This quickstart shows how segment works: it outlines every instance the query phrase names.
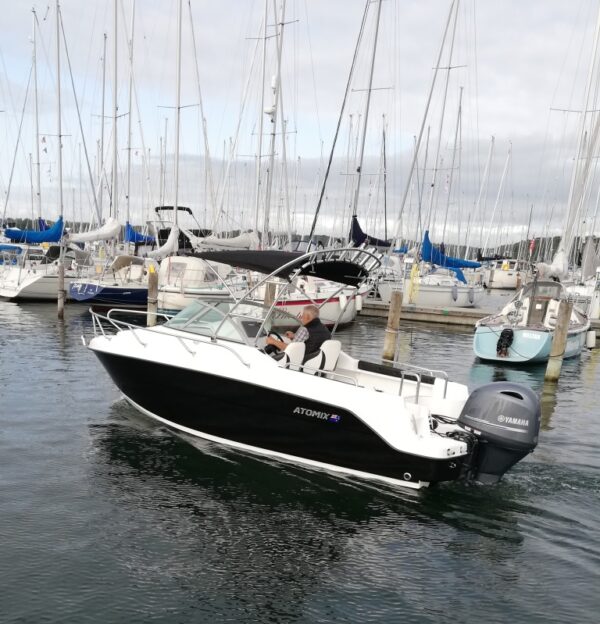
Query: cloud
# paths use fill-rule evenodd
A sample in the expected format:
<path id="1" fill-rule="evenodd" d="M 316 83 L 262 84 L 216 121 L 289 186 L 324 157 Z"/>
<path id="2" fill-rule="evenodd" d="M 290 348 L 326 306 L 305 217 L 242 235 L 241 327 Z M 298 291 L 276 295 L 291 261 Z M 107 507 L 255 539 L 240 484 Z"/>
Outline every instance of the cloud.
<path id="1" fill-rule="evenodd" d="M 591 0 L 581 0 L 575 5 L 556 0 L 533 3 L 509 0 L 499 3 L 462 0 L 440 144 L 441 165 L 433 200 L 436 234 L 441 237 L 445 220 L 447 237 L 462 237 L 470 214 L 471 227 L 490 231 L 493 238 L 521 234 L 533 203 L 532 229 L 544 235 L 550 212 L 554 215 L 553 232 L 561 227 L 576 144 L 577 115 L 550 111 L 550 107 L 580 109 L 589 59 L 596 6 Z M 289 203 L 299 230 L 310 225 L 336 124 L 365 3 L 361 0 L 288 0 L 283 50 L 282 76 L 290 200 L 283 195 L 281 128 L 277 130 L 272 224 Z M 388 230 L 394 230 L 405 188 L 414 136 L 419 132 L 435 61 L 450 6 L 449 0 L 391 0 L 383 4 L 371 106 L 359 213 L 380 237 L 384 232 L 381 157 L 383 114 L 387 121 L 387 176 Z M 202 92 L 215 180 L 224 172 L 232 143 L 236 142 L 236 163 L 231 170 L 224 199 L 230 222 L 250 226 L 254 224 L 257 140 L 260 114 L 261 42 L 255 39 L 260 35 L 264 8 L 263 1 L 192 2 Z M 143 220 L 160 197 L 159 145 L 167 124 L 166 203 L 173 202 L 174 111 L 175 101 L 176 1 L 147 0 L 136 4 L 134 71 L 140 114 L 132 114 L 133 160 L 131 202 L 134 217 Z M 91 169 L 97 176 L 102 82 L 103 33 L 108 33 L 106 115 L 112 114 L 112 2 L 63 0 L 62 11 Z M 345 230 L 355 176 L 341 175 L 355 170 L 372 47 L 376 3 L 372 3 L 324 202 L 322 228 Z M 2 52 L 9 75 L 0 76 L 0 102 L 2 129 L 0 191 L 6 191 L 31 57 L 31 12 L 17 2 L 3 9 Z M 204 150 L 187 2 L 183 2 L 182 114 L 180 200 L 196 210 L 199 221 L 210 220 Z M 48 152 L 42 154 L 42 194 L 45 214 L 56 217 L 56 93 L 53 8 L 37 7 L 40 24 L 38 45 L 40 124 Z M 66 197 L 78 203 L 80 185 L 85 207 L 75 206 L 75 214 L 90 212 L 91 188 L 84 159 L 79 181 L 80 132 L 68 72 L 63 62 L 63 145 Z M 7 214 L 30 215 L 28 153 L 35 153 L 32 99 L 27 105 Z M 130 3 L 125 0 L 119 33 L 119 205 L 125 203 L 128 72 L 127 45 Z M 441 72 L 426 125 L 431 127 L 427 171 L 419 173 L 424 186 L 421 223 L 429 209 L 430 184 L 440 124 L 445 73 Z M 460 87 L 463 91 L 461 126 L 460 180 L 456 169 L 449 203 L 447 194 Z M 497 138 L 485 206 L 475 210 L 491 135 Z M 411 201 L 404 209 L 402 232 L 416 232 L 419 212 L 414 180 Z M 493 223 L 491 217 L 510 140 L 514 156 Z M 275 38 L 267 41 L 266 80 L 268 86 L 275 71 Z M 105 172 L 111 178 L 111 120 L 105 120 Z M 265 115 L 262 153 L 265 172 L 271 126 Z M 150 151 L 150 181 L 142 160 L 143 148 Z M 250 75 L 245 112 L 240 116 L 242 96 Z M 267 85 L 265 107 L 272 102 Z M 424 143 L 418 161 L 424 167 Z"/>

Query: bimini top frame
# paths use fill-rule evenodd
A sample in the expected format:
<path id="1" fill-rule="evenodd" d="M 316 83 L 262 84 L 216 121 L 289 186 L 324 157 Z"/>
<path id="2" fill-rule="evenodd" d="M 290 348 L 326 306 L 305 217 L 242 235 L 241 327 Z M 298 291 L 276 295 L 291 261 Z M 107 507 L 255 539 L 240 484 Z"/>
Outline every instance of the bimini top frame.
<path id="1" fill-rule="evenodd" d="M 216 340 L 217 334 L 228 317 L 235 316 L 240 306 L 250 300 L 256 305 L 257 294 L 263 286 L 276 277 L 288 281 L 272 302 L 257 334 L 259 336 L 278 303 L 293 285 L 295 277 L 310 276 L 339 283 L 341 287 L 329 296 L 327 301 L 340 293 L 344 288 L 351 286 L 357 289 L 366 282 L 370 274 L 381 266 L 381 254 L 362 248 L 351 247 L 310 251 L 305 254 L 290 252 L 269 250 L 265 251 L 243 251 L 239 250 L 206 252 L 191 254 L 207 262 L 211 261 L 268 274 L 234 303 L 226 316 L 213 333 L 212 339 Z M 348 304 L 349 299 L 340 314 L 340 318 Z"/>

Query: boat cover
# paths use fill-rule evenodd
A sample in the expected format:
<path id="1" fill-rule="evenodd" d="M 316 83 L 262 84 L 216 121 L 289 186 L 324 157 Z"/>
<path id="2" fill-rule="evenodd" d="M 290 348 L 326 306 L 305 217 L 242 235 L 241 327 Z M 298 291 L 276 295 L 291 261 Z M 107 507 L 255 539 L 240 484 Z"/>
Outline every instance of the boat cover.
<path id="1" fill-rule="evenodd" d="M 135 231 L 128 221 L 125 226 L 125 230 L 124 241 L 127 242 L 137 244 L 151 244 L 155 243 L 155 237 L 148 235 L 144 235 Z"/>
<path id="2" fill-rule="evenodd" d="M 391 243 L 390 242 L 367 235 L 362 229 L 355 214 L 353 215 L 351 225 L 350 238 L 355 246 L 359 246 L 364 243 L 368 245 L 379 247 L 390 247 Z"/>
<path id="3" fill-rule="evenodd" d="M 337 260 L 333 258 L 317 259 L 312 258 L 306 259 L 302 253 L 277 250 L 233 250 L 229 251 L 215 251 L 195 253 L 191 255 L 208 261 L 212 261 L 266 274 L 274 274 L 287 264 L 291 263 L 284 273 L 277 273 L 280 277 L 292 275 L 300 269 L 300 274 L 307 275 L 348 285 L 357 286 L 368 276 L 369 272 L 363 265 L 346 260 Z"/>
<path id="4" fill-rule="evenodd" d="M 428 231 L 425 231 L 421 252 L 422 259 L 426 262 L 451 269 L 478 268 L 482 265 L 479 262 L 471 261 L 447 256 L 433 246 L 430 240 Z M 462 271 L 456 275 L 460 281 L 466 282 Z"/>
<path id="5" fill-rule="evenodd" d="M 104 225 L 99 228 L 85 232 L 69 234 L 68 238 L 69 242 L 80 243 L 104 240 L 108 240 L 116 238 L 120 233 L 121 227 L 118 221 L 115 218 L 109 217 Z"/>
<path id="6" fill-rule="evenodd" d="M 180 230 L 177 226 L 173 225 L 170 230 L 169 235 L 164 245 L 146 254 L 149 257 L 159 261 L 178 251 L 179 247 L 179 234 Z"/>
<path id="7" fill-rule="evenodd" d="M 222 238 L 212 235 L 208 235 L 204 237 L 198 237 L 188 230 L 182 229 L 183 232 L 190 241 L 195 250 L 210 249 L 228 249 L 235 250 L 258 249 L 260 242 L 255 232 L 246 232 L 234 237 L 228 238 Z"/>
<path id="8" fill-rule="evenodd" d="M 13 242 L 17 243 L 36 244 L 48 242 L 58 242 L 62 238 L 64 226 L 63 219 L 61 215 L 58 220 L 48 229 L 44 231 L 22 230 L 15 228 L 6 229 L 4 235 Z"/>
<path id="9" fill-rule="evenodd" d="M 22 248 L 20 246 L 0 243 L 0 252 L 11 252 L 17 254 L 23 253 L 22 252 Z"/>

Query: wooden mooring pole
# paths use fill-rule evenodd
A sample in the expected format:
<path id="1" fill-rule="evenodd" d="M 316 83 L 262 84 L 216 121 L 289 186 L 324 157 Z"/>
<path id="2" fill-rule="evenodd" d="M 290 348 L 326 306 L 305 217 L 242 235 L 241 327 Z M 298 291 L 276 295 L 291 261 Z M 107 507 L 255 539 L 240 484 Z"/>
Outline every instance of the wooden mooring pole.
<path id="1" fill-rule="evenodd" d="M 150 264 L 148 271 L 148 286 L 147 309 L 147 326 L 152 327 L 156 325 L 157 320 L 158 298 L 158 274 L 153 264 Z"/>
<path id="2" fill-rule="evenodd" d="M 572 302 L 561 300 L 559 306 L 554 334 L 551 349 L 544 380 L 548 382 L 554 382 L 558 381 L 560 374 L 566 345 L 569 326 L 573 306 Z"/>
<path id="3" fill-rule="evenodd" d="M 60 250 L 58 266 L 58 274 L 57 297 L 57 315 L 59 320 L 64 320 L 65 291 L 65 274 L 64 257 L 65 249 L 63 245 L 60 245 Z"/>
<path id="4" fill-rule="evenodd" d="M 396 349 L 401 314 L 402 298 L 402 292 L 398 290 L 392 290 L 388 318 L 387 324 L 385 332 L 383 352 L 382 356 L 384 360 L 394 360 Z"/>

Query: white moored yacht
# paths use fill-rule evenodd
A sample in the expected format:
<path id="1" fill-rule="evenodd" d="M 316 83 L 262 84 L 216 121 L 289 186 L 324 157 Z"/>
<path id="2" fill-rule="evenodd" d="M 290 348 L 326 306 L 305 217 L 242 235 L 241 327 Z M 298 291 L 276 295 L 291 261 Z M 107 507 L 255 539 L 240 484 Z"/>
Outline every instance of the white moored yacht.
<path id="1" fill-rule="evenodd" d="M 286 252 L 223 252 L 222 263 L 270 274 L 239 300 L 198 299 L 163 325 L 145 328 L 118 321 L 111 311 L 105 316 L 93 313 L 95 335 L 88 343 L 126 398 L 140 412 L 176 430 L 240 449 L 331 471 L 417 488 L 438 482 L 465 479 L 493 482 L 536 447 L 540 421 L 539 401 L 531 389 L 504 381 L 484 386 L 469 394 L 466 386 L 449 381 L 445 373 L 404 364 L 398 367 L 372 363 L 349 356 L 336 339 L 326 340 L 316 354 L 304 354 L 304 343 L 290 343 L 279 361 L 265 352 L 266 338 L 272 332 L 276 318 L 286 315 L 273 302 L 270 306 L 252 299 L 253 290 L 275 277 L 286 277 L 290 288 L 297 277 L 311 275 L 358 288 L 379 265 L 378 257 L 360 248 L 313 252 L 303 255 Z M 220 261 L 216 253 L 206 254 L 211 261 Z"/>

